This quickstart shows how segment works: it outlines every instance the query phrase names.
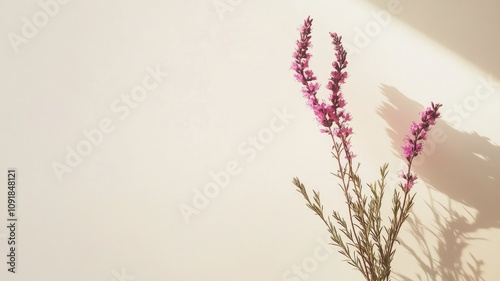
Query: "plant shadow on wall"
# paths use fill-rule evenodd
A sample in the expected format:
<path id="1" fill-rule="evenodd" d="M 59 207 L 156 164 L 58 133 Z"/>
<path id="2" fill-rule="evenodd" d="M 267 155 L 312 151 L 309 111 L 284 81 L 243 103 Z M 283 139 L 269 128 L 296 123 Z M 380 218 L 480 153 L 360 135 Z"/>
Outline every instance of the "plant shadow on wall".
<path id="1" fill-rule="evenodd" d="M 482 276 L 482 267 L 485 262 L 477 258 L 471 253 L 467 253 L 466 249 L 469 245 L 469 241 L 481 239 L 470 234 L 465 231 L 471 224 L 466 216 L 461 215 L 456 209 L 451 199 L 446 206 L 439 203 L 430 194 L 430 203 L 427 204 L 432 213 L 434 223 L 429 227 L 423 222 L 414 213 L 412 218 L 408 219 L 409 230 L 420 248 L 420 252 L 417 251 L 405 241 L 401 241 L 402 246 L 413 256 L 423 273 L 424 274 L 417 274 L 418 280 L 445 280 L 456 281 L 461 280 L 476 281 L 485 280 Z M 404 281 L 411 281 L 416 279 L 400 273 L 395 274 Z M 429 245 L 428 239 L 430 235 L 430 239 L 437 239 L 436 243 Z"/>
<path id="2" fill-rule="evenodd" d="M 480 270 L 482 262 L 463 252 L 471 239 L 481 239 L 477 237 L 472 237 L 477 230 L 492 228 L 500 228 L 500 216 L 497 199 L 500 198 L 500 146 L 495 145 L 487 138 L 474 133 L 460 131 L 444 122 L 440 122 L 435 129 L 438 133 L 428 139 L 429 144 L 436 147 L 429 153 L 424 155 L 423 160 L 414 166 L 415 172 L 434 190 L 447 196 L 450 200 L 448 206 L 440 205 L 432 197 L 429 204 L 434 216 L 435 228 L 422 226 L 417 216 L 408 221 L 412 234 L 417 240 L 424 254 L 424 258 L 405 246 L 415 258 L 420 265 L 425 274 L 426 279 L 422 275 L 416 280 L 434 280 L 438 277 L 448 281 L 463 280 L 482 280 Z M 399 154 L 400 144 L 409 119 L 424 108 L 420 104 L 408 98 L 395 88 L 383 84 L 381 88 L 383 94 L 387 99 L 378 109 L 378 114 L 386 120 L 389 126 L 387 130 L 391 139 L 394 153 Z M 464 211 L 458 212 L 451 202 L 456 202 L 475 209 L 478 214 L 470 220 L 463 216 Z M 438 245 L 429 245 L 424 237 L 425 233 L 436 236 Z M 399 276 L 406 280 L 415 280 L 414 278 Z M 472 260 L 472 263 L 464 261 L 466 259 Z M 437 204 L 443 211 L 438 211 Z"/>

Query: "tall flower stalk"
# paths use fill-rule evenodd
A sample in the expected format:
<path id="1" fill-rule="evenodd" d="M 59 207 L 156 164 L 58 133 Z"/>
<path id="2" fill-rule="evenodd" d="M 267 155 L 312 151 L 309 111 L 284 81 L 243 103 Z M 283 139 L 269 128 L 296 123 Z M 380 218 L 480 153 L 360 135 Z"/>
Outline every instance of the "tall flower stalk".
<path id="1" fill-rule="evenodd" d="M 375 281 L 390 280 L 391 264 L 395 251 L 394 245 L 403 224 L 407 218 L 415 197 L 410 192 L 418 176 L 411 172 L 412 162 L 422 151 L 428 132 L 440 116 L 439 110 L 441 104 L 433 104 L 420 114 L 420 122 L 413 122 L 410 129 L 411 134 L 404 139 L 403 151 L 408 170 L 399 172 L 402 180 L 399 184 L 401 190 L 395 189 L 392 201 L 392 212 L 387 226 L 383 221 L 381 211 L 388 172 L 388 163 L 384 164 L 380 169 L 380 180 L 367 184 L 368 190 L 363 189 L 363 183 L 358 174 L 360 163 L 354 163 L 355 156 L 350 142 L 353 131 L 349 124 L 352 118 L 351 114 L 345 109 L 346 103 L 341 87 L 348 75 L 345 69 L 347 65 L 347 53 L 342 44 L 342 37 L 334 33 L 330 33 L 335 52 L 335 59 L 332 65 L 333 69 L 326 87 L 330 93 L 328 101 L 318 101 L 317 94 L 320 88 L 317 78 L 309 67 L 311 42 L 312 20 L 309 16 L 300 28 L 300 38 L 296 43 L 296 49 L 293 55 L 294 60 L 291 67 L 295 74 L 296 80 L 302 84 L 302 93 L 307 101 L 307 105 L 312 109 L 321 128 L 321 132 L 329 135 L 333 141 L 332 154 L 339 169 L 333 174 L 339 179 L 339 186 L 344 195 L 348 213 L 347 220 L 335 210 L 331 216 L 325 214 L 319 192 L 313 190 L 312 199 L 298 178 L 294 178 L 293 182 L 306 201 L 306 205 L 323 221 L 327 228 L 334 246 L 339 247 L 339 252 L 346 257 L 346 261 L 361 272 L 367 281 Z"/>

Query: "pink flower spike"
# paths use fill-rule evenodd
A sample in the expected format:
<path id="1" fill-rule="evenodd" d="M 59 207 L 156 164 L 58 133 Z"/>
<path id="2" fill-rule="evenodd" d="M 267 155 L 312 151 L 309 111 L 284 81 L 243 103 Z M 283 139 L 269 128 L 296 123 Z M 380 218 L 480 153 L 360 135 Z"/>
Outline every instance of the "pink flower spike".
<path id="1" fill-rule="evenodd" d="M 411 166 L 414 158 L 421 154 L 423 150 L 423 142 L 427 139 L 427 135 L 431 128 L 431 126 L 435 124 L 436 119 L 440 117 L 439 108 L 443 105 L 431 103 L 431 107 L 429 107 L 424 111 L 419 114 L 421 121 L 420 123 L 412 122 L 410 129 L 411 136 L 405 136 L 404 141 L 405 145 L 401 146 L 404 156 L 407 161 L 408 168 L 408 172 L 401 177 L 407 181 L 403 185 L 403 189 L 406 193 L 411 189 L 414 184 L 414 182 L 417 178 L 417 176 L 410 173 Z"/>
<path id="2" fill-rule="evenodd" d="M 295 73 L 295 79 L 303 84 L 302 92 L 307 101 L 308 105 L 313 111 L 317 121 L 322 128 L 320 132 L 329 134 L 334 138 L 339 138 L 346 158 L 350 160 L 356 156 L 351 150 L 350 137 L 353 133 L 353 129 L 348 125 L 352 118 L 351 114 L 347 112 L 345 108 L 346 103 L 341 90 L 341 86 L 349 75 L 344 70 L 347 65 L 347 53 L 344 48 L 342 42 L 342 37 L 334 33 L 330 33 L 335 52 L 335 61 L 332 63 L 333 69 L 330 74 L 330 78 L 327 84 L 327 88 L 330 92 L 329 100 L 326 102 L 319 101 L 316 95 L 319 90 L 319 84 L 314 82 L 317 78 L 309 67 L 309 63 L 311 56 L 308 49 L 313 46 L 311 42 L 312 20 L 309 16 L 299 29 L 300 33 L 300 38 L 296 43 L 296 49 L 293 55 L 294 60 L 291 68 Z"/>

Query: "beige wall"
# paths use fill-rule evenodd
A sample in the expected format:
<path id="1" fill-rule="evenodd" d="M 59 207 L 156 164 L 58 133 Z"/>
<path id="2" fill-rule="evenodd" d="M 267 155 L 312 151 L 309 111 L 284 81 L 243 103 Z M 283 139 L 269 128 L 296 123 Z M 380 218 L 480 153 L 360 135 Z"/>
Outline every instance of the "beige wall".
<path id="1" fill-rule="evenodd" d="M 311 64 L 321 83 L 326 85 L 333 57 L 328 31 L 340 33 L 348 50 L 349 76 L 344 90 L 354 129 L 353 147 L 361 164 L 363 182 L 375 181 L 379 166 L 389 161 L 392 176 L 401 168 L 400 146 L 410 124 L 430 101 L 443 103 L 442 116 L 415 171 L 421 177 L 413 191 L 417 192 L 413 214 L 402 232 L 394 263 L 395 280 L 453 280 L 478 280 L 467 264 L 479 262 L 483 280 L 498 280 L 500 273 L 497 263 L 500 250 L 500 222 L 498 202 L 500 195 L 499 67 L 498 8 L 497 1 L 416 1 L 404 0 L 358 1 L 257 1 L 235 0 L 150 1 L 111 1 L 43 0 L 39 1 L 0 1 L 1 34 L 4 39 L 0 43 L 0 119 L 2 134 L 0 153 L 0 280 L 112 280 L 143 281 L 166 280 L 184 281 L 307 280 L 363 280 L 328 243 L 326 231 L 294 189 L 291 179 L 297 175 L 307 186 L 321 191 L 326 208 L 345 212 L 342 195 L 336 186 L 328 136 L 320 134 L 312 113 L 306 106 L 290 67 L 299 25 L 310 14 L 313 18 L 313 56 Z M 17 274 L 7 272 L 8 233 L 6 176 L 8 168 L 17 168 Z M 396 188 L 397 179 L 392 177 L 390 189 Z"/>

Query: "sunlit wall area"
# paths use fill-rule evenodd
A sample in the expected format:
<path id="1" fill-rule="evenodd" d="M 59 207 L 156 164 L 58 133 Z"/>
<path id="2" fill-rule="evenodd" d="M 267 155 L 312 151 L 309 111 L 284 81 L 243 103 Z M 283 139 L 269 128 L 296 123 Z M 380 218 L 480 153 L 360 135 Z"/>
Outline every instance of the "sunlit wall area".
<path id="1" fill-rule="evenodd" d="M 243 280 L 364 280 L 360 273 L 352 269 L 331 243 L 325 225 L 307 206 L 291 181 L 298 176 L 309 191 L 319 190 L 327 213 L 336 210 L 347 216 L 345 200 L 333 173 L 337 168 L 331 154 L 331 138 L 321 132 L 290 66 L 300 27 L 308 16 L 313 17 L 311 66 L 321 85 L 318 98 L 328 99 L 327 85 L 335 55 L 329 31 L 340 34 L 347 53 L 349 75 L 342 88 L 352 120 L 352 148 L 361 166 L 359 172 L 364 184 L 378 180 L 380 166 L 389 162 L 386 211 L 390 209 L 390 197 L 400 181 L 398 171 L 406 167 L 401 146 L 411 124 L 431 102 L 442 103 L 441 115 L 413 168 L 419 179 L 411 192 L 416 194 L 413 211 L 401 232 L 393 266 L 393 280 L 495 280 L 499 279 L 500 221 L 497 202 L 500 197 L 500 131 L 495 121 L 500 119 L 500 76 L 497 33 L 499 5 L 496 1 L 413 1 L 409 0 L 293 1 L 200 0 L 182 1 L 94 1 L 42 0 L 0 4 L 1 33 L 0 52 L 1 126 L 2 130 L 0 212 L 0 280 L 178 280 Z M 16 230 L 10 230 L 7 170 L 16 169 Z M 16 240 L 14 251 L 9 241 Z"/>

